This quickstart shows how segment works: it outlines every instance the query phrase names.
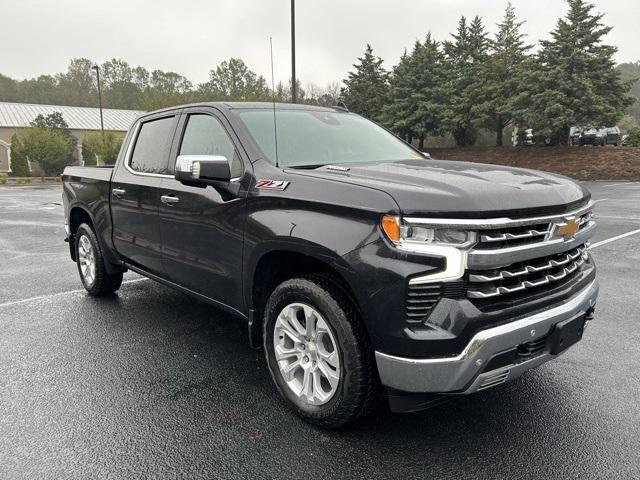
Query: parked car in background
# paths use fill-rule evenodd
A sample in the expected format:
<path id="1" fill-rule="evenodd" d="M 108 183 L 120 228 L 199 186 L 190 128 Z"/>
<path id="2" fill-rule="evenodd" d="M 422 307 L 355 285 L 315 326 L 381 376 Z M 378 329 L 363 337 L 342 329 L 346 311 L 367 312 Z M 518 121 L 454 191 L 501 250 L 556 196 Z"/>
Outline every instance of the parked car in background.
<path id="1" fill-rule="evenodd" d="M 581 139 L 584 129 L 583 127 L 579 127 L 575 126 L 570 128 L 570 141 L 571 145 L 576 146 L 581 144 Z"/>
<path id="2" fill-rule="evenodd" d="M 619 127 L 615 126 L 613 127 L 589 128 L 584 132 L 580 138 L 580 145 L 587 145 L 600 146 L 613 145 L 617 146 L 621 144 L 622 138 Z"/>
<path id="3" fill-rule="evenodd" d="M 529 128 L 530 129 L 519 129 L 516 127 L 513 133 L 513 145 L 516 146 L 524 145 L 527 146 L 531 146 L 535 144 L 535 141 L 533 133 L 533 129 Z"/>

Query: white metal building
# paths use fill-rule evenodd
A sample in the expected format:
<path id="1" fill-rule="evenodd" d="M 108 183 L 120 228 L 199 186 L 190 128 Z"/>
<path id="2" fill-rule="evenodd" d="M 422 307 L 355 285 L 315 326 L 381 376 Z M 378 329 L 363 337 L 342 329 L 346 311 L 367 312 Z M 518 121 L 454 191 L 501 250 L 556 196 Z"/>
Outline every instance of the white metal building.
<path id="1" fill-rule="evenodd" d="M 79 141 L 75 156 L 79 163 L 82 163 L 82 140 L 87 133 L 100 130 L 100 113 L 98 108 L 66 106 L 0 102 L 0 174 L 8 174 L 11 170 L 11 156 L 10 147 L 11 137 L 22 128 L 28 127 L 33 120 L 40 114 L 46 116 L 55 112 L 61 113 L 73 136 Z M 143 111 L 129 110 L 103 109 L 104 127 L 105 131 L 126 132 L 137 117 L 144 113 Z"/>

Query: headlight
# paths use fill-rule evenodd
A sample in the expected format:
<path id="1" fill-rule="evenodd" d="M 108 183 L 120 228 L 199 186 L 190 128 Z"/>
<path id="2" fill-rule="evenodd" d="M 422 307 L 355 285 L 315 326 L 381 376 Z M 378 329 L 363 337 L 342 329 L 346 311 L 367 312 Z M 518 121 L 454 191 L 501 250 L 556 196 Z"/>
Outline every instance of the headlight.
<path id="1" fill-rule="evenodd" d="M 452 246 L 460 248 L 464 248 L 472 246 L 476 242 L 477 236 L 476 232 L 451 228 L 434 227 L 410 224 L 403 224 L 397 217 L 387 216 L 383 216 L 381 224 L 382 228 L 388 239 L 398 245 L 402 244 Z M 407 250 L 411 248 L 407 245 Z"/>
<path id="2" fill-rule="evenodd" d="M 388 239 L 399 249 L 408 252 L 444 258 L 444 269 L 425 276 L 420 283 L 426 283 L 459 279 L 464 275 L 468 250 L 477 242 L 477 232 L 445 227 L 435 227 L 427 225 L 411 224 L 402 223 L 398 217 L 384 215 L 381 220 L 381 228 Z"/>
<path id="3" fill-rule="evenodd" d="M 402 241 L 448 245 L 464 247 L 470 244 L 474 241 L 475 233 L 463 230 L 459 230 L 447 228 L 432 228 L 421 226 L 405 225 L 400 228 Z"/>

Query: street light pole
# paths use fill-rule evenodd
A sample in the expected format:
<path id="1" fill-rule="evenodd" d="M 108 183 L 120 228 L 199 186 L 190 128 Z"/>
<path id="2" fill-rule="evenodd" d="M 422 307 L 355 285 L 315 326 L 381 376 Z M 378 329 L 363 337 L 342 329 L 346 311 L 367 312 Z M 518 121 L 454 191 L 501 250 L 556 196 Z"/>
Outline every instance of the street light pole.
<path id="1" fill-rule="evenodd" d="M 92 68 L 96 71 L 97 79 L 97 85 L 99 101 L 100 121 L 101 129 L 101 133 L 103 141 L 104 143 L 104 132 L 103 111 L 101 93 L 100 74 L 100 70 L 98 65 L 94 65 Z"/>
<path id="2" fill-rule="evenodd" d="M 292 103 L 297 103 L 297 91 L 296 68 L 295 43 L 295 0 L 291 0 L 291 38 L 292 60 L 292 84 L 291 88 L 292 96 Z"/>

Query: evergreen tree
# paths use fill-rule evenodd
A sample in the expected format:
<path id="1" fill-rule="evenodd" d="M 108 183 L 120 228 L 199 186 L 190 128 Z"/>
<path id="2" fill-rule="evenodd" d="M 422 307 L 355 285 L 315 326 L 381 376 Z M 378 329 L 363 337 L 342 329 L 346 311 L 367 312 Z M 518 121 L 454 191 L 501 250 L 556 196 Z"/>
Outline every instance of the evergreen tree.
<path id="1" fill-rule="evenodd" d="M 480 125 L 496 134 L 496 146 L 503 146 L 503 130 L 511 124 L 515 114 L 514 110 L 513 101 L 521 90 L 520 78 L 530 45 L 526 45 L 524 41 L 525 35 L 519 31 L 524 22 L 518 22 L 512 5 L 508 2 L 502 22 L 498 24 L 498 32 L 494 40 L 490 42 L 491 54 L 480 66 L 478 75 L 470 88 L 471 97 L 475 98 L 475 105 L 472 109 L 473 113 L 479 117 Z"/>
<path id="2" fill-rule="evenodd" d="M 568 0 L 569 11 L 566 17 L 559 20 L 555 29 L 551 34 L 552 39 L 541 42 L 541 50 L 531 68 L 527 68 L 523 81 L 528 88 L 518 97 L 519 115 L 523 121 L 537 132 L 563 144 L 567 144 L 571 126 L 612 125 L 620 118 L 631 101 L 627 93 L 629 85 L 622 81 L 613 60 L 616 47 L 603 44 L 603 37 L 612 29 L 602 23 L 603 14 L 592 13 L 594 6 L 582 0 Z"/>
<path id="3" fill-rule="evenodd" d="M 444 42 L 444 50 L 448 61 L 451 86 L 452 84 L 451 111 L 450 121 L 452 133 L 458 146 L 466 146 L 473 145 L 477 138 L 477 131 L 474 124 L 475 118 L 473 110 L 474 106 L 477 101 L 472 90 L 472 86 L 479 74 L 481 66 L 486 60 L 488 55 L 489 39 L 480 16 L 476 16 L 469 25 L 464 15 L 459 22 L 457 32 L 452 34 L 453 40 Z"/>
<path id="4" fill-rule="evenodd" d="M 388 100 L 384 105 L 379 119 L 385 126 L 410 143 L 417 134 L 412 116 L 416 110 L 414 91 L 416 81 L 414 77 L 415 72 L 413 55 L 408 55 L 406 49 L 398 64 L 393 67 L 389 82 L 390 83 L 388 96 Z M 414 50 L 419 47 L 417 42 Z"/>
<path id="5" fill-rule="evenodd" d="M 348 77 L 344 82 L 345 86 L 342 90 L 342 95 L 345 102 L 349 109 L 366 117 L 375 120 L 379 119 L 384 105 L 387 101 L 387 97 L 389 88 L 389 74 L 382 66 L 383 60 L 374 54 L 371 46 L 367 44 L 364 56 L 358 59 L 358 63 L 354 64 L 355 72 L 349 72 Z"/>
<path id="6" fill-rule="evenodd" d="M 410 142 L 415 136 L 419 141 L 419 148 L 423 149 L 428 135 L 438 135 L 444 132 L 450 113 L 448 102 L 450 93 L 447 78 L 447 66 L 439 43 L 432 39 L 430 32 L 423 43 L 416 42 L 411 55 L 404 53 L 398 65 L 394 68 L 390 81 L 389 100 L 383 109 L 382 121 L 391 129 Z"/>

